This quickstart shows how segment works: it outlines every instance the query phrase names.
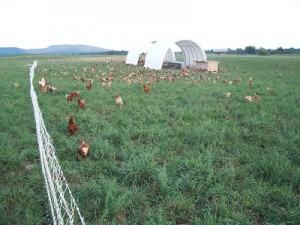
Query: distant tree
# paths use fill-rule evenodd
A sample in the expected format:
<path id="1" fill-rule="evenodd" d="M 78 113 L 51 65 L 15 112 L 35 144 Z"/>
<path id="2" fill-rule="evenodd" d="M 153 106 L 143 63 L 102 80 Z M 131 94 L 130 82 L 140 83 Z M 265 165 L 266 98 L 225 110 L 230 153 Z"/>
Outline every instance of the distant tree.
<path id="1" fill-rule="evenodd" d="M 294 48 L 290 48 L 285 50 L 286 54 L 296 54 L 296 50 Z"/>
<path id="2" fill-rule="evenodd" d="M 264 55 L 262 56 L 269 55 L 269 51 L 268 50 L 261 47 L 259 51 L 259 55 Z"/>
<path id="3" fill-rule="evenodd" d="M 285 54 L 286 53 L 284 49 L 282 47 L 278 47 L 277 49 L 272 51 L 272 54 Z"/>
<path id="4" fill-rule="evenodd" d="M 228 48 L 228 50 L 227 54 L 237 54 L 235 50 Z"/>
<path id="5" fill-rule="evenodd" d="M 242 54 L 240 55 L 245 54 L 245 50 L 244 50 L 241 48 L 237 48 L 236 50 L 236 54 Z"/>
<path id="6" fill-rule="evenodd" d="M 253 46 L 248 46 L 246 47 L 245 48 L 245 52 L 249 54 L 255 54 L 255 47 Z"/>
<path id="7" fill-rule="evenodd" d="M 277 50 L 277 52 L 283 54 L 284 53 L 284 49 L 282 47 L 278 47 Z"/>

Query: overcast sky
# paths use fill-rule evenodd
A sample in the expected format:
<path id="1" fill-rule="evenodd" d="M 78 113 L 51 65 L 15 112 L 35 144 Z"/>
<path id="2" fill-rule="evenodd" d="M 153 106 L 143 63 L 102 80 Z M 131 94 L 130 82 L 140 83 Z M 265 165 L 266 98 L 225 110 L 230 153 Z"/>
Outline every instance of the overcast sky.
<path id="1" fill-rule="evenodd" d="M 118 50 L 128 50 L 132 47 L 156 40 L 175 40 L 188 39 L 197 43 L 205 50 L 216 48 L 244 48 L 250 45 L 259 47 L 275 49 L 279 47 L 288 48 L 300 48 L 300 0 L 239 0 L 185 0 L 181 1 L 153 0 L 79 0 L 0 0 L 0 47 L 41 48 L 45 48 L 51 45 L 62 44 L 83 44 Z"/>

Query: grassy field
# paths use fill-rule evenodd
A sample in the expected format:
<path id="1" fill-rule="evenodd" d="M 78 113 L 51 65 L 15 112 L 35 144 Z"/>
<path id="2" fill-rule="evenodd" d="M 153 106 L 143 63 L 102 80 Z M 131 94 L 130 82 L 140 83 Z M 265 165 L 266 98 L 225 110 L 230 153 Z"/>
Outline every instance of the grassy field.
<path id="1" fill-rule="evenodd" d="M 87 224 L 274 224 L 300 224 L 300 116 L 300 56 L 218 56 L 208 55 L 208 59 L 219 61 L 224 73 L 209 73 L 188 71 L 185 75 L 181 70 L 150 71 L 136 66 L 126 66 L 122 61 L 126 57 L 70 56 L 34 56 L 0 57 L 1 94 L 0 127 L 0 224 L 51 224 L 51 216 L 39 160 L 33 111 L 29 91 L 29 67 L 23 66 L 38 59 L 34 84 L 45 123 L 54 145 L 58 159 L 82 214 Z M 60 88 L 58 92 L 41 93 L 37 84 L 45 72 L 47 81 Z M 81 91 L 80 96 L 88 102 L 84 109 L 78 108 L 76 101 L 66 101 L 66 95 L 73 91 Z M 91 147 L 88 156 L 81 161 L 77 161 L 77 149 L 83 137 Z M 78 134 L 71 136 L 68 131 L 68 115 L 72 115 L 79 126 Z M 72 79 L 75 72 L 78 77 L 83 75 L 94 80 L 93 90 L 86 90 L 87 82 Z M 144 92 L 140 82 L 146 83 L 149 78 L 155 79 L 148 94 Z M 103 87 L 99 78 L 108 78 L 110 74 L 113 78 L 111 87 Z M 117 91 L 123 99 L 124 105 L 118 108 L 113 97 Z M 255 93 L 262 98 L 249 103 L 245 97 Z M 123 80 L 129 73 L 131 85 Z M 249 86 L 249 77 L 253 77 L 253 87 Z M 15 82 L 21 84 L 19 88 L 13 87 Z M 230 97 L 223 97 L 229 91 Z M 89 71 L 93 66 L 94 72 Z"/>

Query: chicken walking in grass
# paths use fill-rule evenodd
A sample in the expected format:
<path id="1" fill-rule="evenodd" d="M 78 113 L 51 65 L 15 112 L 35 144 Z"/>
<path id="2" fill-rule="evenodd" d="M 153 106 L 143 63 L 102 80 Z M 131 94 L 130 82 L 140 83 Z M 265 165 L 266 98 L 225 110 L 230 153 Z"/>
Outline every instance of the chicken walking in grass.
<path id="1" fill-rule="evenodd" d="M 270 87 L 268 87 L 267 90 L 271 95 L 273 93 L 273 89 Z"/>
<path id="2" fill-rule="evenodd" d="M 78 146 L 77 156 L 78 160 L 80 160 L 87 155 L 90 149 L 90 146 L 86 143 L 84 139 L 83 138 L 79 147 Z"/>
<path id="3" fill-rule="evenodd" d="M 81 99 L 78 97 L 78 100 L 77 98 L 79 108 L 83 108 L 87 105 L 86 104 L 85 100 Z"/>
<path id="4" fill-rule="evenodd" d="M 250 88 L 253 88 L 254 83 L 253 82 L 253 78 L 251 77 L 250 76 L 249 81 L 248 83 Z"/>
<path id="5" fill-rule="evenodd" d="M 255 93 L 254 94 L 253 96 L 256 101 L 260 101 L 261 99 L 261 97 Z"/>
<path id="6" fill-rule="evenodd" d="M 87 85 L 85 86 L 87 90 L 91 90 L 93 87 L 93 80 L 88 81 L 90 82 L 89 85 Z"/>
<path id="7" fill-rule="evenodd" d="M 45 86 L 46 85 L 45 74 L 39 82 L 38 81 L 39 86 Z"/>
<path id="8" fill-rule="evenodd" d="M 150 92 L 151 90 L 151 88 L 147 86 L 144 84 L 143 83 L 143 88 L 145 92 Z"/>
<path id="9" fill-rule="evenodd" d="M 74 120 L 72 116 L 69 115 L 68 120 L 69 118 L 69 123 L 68 128 L 69 132 L 73 135 L 76 134 L 79 128 L 77 124 Z"/>
<path id="10" fill-rule="evenodd" d="M 22 86 L 18 83 L 13 83 L 14 87 L 16 88 L 20 88 Z"/>
<path id="11" fill-rule="evenodd" d="M 66 97 L 67 101 L 73 101 L 74 96 L 71 94 L 70 95 L 66 94 Z"/>
<path id="12" fill-rule="evenodd" d="M 78 97 L 80 94 L 80 92 L 78 91 L 74 91 L 70 94 L 74 97 Z"/>
<path id="13" fill-rule="evenodd" d="M 254 94 L 253 96 L 247 96 L 245 97 L 248 102 L 259 101 L 261 100 L 261 97 L 255 93 Z"/>
<path id="14" fill-rule="evenodd" d="M 51 92 L 55 92 L 59 90 L 59 88 L 52 85 L 53 84 L 48 84 L 47 86 L 46 84 L 47 90 L 49 90 Z"/>
<path id="15" fill-rule="evenodd" d="M 254 100 L 253 96 L 247 96 L 245 97 L 248 102 L 252 102 Z"/>
<path id="16" fill-rule="evenodd" d="M 228 92 L 224 94 L 225 99 L 226 98 L 229 98 L 231 94 L 232 93 Z"/>
<path id="17" fill-rule="evenodd" d="M 71 92 L 69 95 L 67 93 L 66 96 L 67 101 L 73 101 L 74 97 L 78 97 L 80 94 L 80 92 L 76 91 Z"/>
<path id="18" fill-rule="evenodd" d="M 117 106 L 122 106 L 123 105 L 123 101 L 121 97 L 120 97 L 118 93 L 116 93 L 115 96 L 115 102 Z"/>
<path id="19" fill-rule="evenodd" d="M 47 86 L 46 85 L 45 74 L 39 82 L 38 82 L 40 90 L 42 90 L 40 91 L 44 93 L 47 92 Z"/>

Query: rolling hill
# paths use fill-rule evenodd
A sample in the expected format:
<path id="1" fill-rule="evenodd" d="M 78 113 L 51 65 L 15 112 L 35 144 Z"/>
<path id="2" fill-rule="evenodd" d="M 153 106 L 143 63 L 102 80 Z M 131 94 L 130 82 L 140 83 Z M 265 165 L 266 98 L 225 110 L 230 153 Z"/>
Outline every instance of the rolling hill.
<path id="1" fill-rule="evenodd" d="M 0 47 L 0 55 L 11 55 L 30 54 L 66 54 L 77 55 L 75 54 L 101 53 L 109 51 L 111 51 L 110 49 L 106 49 L 104 48 L 86 45 L 52 45 L 46 48 L 36 49 L 25 49 L 14 47 Z"/>

